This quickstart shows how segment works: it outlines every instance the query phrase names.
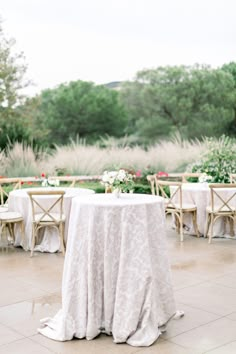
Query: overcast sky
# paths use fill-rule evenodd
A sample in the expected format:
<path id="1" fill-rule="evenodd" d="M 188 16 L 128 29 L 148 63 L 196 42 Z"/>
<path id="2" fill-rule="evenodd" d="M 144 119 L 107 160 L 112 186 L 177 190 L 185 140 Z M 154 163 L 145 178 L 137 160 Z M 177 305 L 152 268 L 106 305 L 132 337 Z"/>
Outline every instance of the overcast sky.
<path id="1" fill-rule="evenodd" d="M 236 60 L 236 0 L 63 0 L 1 0 L 0 9 L 0 15 L 3 21 L 3 28 L 5 35 L 15 38 L 17 45 L 17 49 L 24 52 L 28 66 L 27 76 L 36 84 L 30 90 L 31 94 L 46 88 L 52 88 L 61 83 L 79 79 L 98 83 L 133 79 L 136 72 L 145 68 L 152 68 L 162 65 L 178 65 L 182 64 L 191 65 L 195 63 L 209 64 L 214 67 Z"/>

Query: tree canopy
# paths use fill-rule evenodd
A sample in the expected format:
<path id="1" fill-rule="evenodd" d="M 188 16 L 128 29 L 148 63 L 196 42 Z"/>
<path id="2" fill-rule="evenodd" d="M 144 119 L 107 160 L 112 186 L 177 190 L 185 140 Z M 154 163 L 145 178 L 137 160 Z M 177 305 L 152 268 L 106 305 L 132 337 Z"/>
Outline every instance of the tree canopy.
<path id="1" fill-rule="evenodd" d="M 51 146 L 55 144 L 65 144 L 78 137 L 85 138 L 88 143 L 95 143 L 100 137 L 109 136 L 113 137 L 132 136 L 132 142 L 143 143 L 151 143 L 163 138 L 167 138 L 177 133 L 183 138 L 189 139 L 207 136 L 235 135 L 236 131 L 236 63 L 224 64 L 222 68 L 214 69 L 206 65 L 159 67 L 138 72 L 134 81 L 124 83 L 118 91 L 105 86 L 83 81 L 74 81 L 62 84 L 53 89 L 46 89 L 35 97 L 26 99 L 21 95 L 22 89 L 29 83 L 25 81 L 26 67 L 23 53 L 14 53 L 15 40 L 4 37 L 0 18 L 0 149 L 4 148 L 8 142 L 21 141 L 32 142 L 38 145 Z"/>
<path id="2" fill-rule="evenodd" d="M 119 101 L 118 93 L 103 86 L 96 86 L 91 82 L 75 81 L 68 84 L 63 84 L 56 88 L 43 91 L 38 98 L 38 105 L 34 112 L 34 117 L 35 125 L 41 128 L 37 130 L 37 134 L 34 138 L 42 142 L 42 138 L 45 143 L 48 141 L 52 144 L 66 144 L 70 139 L 74 139 L 78 136 L 84 138 L 90 143 L 97 139 L 102 135 L 106 134 L 118 137 L 123 136 L 126 125 L 126 113 Z"/>
<path id="3" fill-rule="evenodd" d="M 189 138 L 200 138 L 203 136 L 219 136 L 225 132 L 234 119 L 234 114 L 233 110 L 235 99 L 234 81 L 232 75 L 224 70 L 216 69 L 212 69 L 207 66 L 196 65 L 192 67 L 185 66 L 165 67 L 160 67 L 150 70 L 144 70 L 138 73 L 134 82 L 130 82 L 126 83 L 122 92 L 122 100 L 125 105 L 129 115 L 129 132 L 138 132 L 139 135 L 151 140 L 178 132 L 182 137 Z"/>
<path id="4" fill-rule="evenodd" d="M 18 116 L 15 107 L 20 103 L 22 98 L 21 90 L 28 84 L 25 80 L 26 66 L 24 62 L 24 58 L 23 53 L 14 53 L 14 49 L 15 41 L 12 39 L 5 38 L 0 19 L 0 148 L 4 148 L 8 141 L 9 140 L 25 140 L 28 136 L 28 132 L 24 123 L 23 118 Z"/>

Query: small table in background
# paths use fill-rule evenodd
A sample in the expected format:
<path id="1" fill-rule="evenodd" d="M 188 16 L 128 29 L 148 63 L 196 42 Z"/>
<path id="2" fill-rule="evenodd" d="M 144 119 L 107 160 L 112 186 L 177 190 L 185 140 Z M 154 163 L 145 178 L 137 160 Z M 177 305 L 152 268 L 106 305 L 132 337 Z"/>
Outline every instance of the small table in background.
<path id="1" fill-rule="evenodd" d="M 65 228 L 65 241 L 67 240 L 67 236 L 71 204 L 72 199 L 76 196 L 82 196 L 92 194 L 94 194 L 94 191 L 89 189 L 77 188 L 49 187 L 45 188 L 39 188 L 21 189 L 12 191 L 9 195 L 8 206 L 9 211 L 20 212 L 24 219 L 25 227 L 25 237 L 24 244 L 22 244 L 20 231 L 16 224 L 15 231 L 15 246 L 22 246 L 26 250 L 31 250 L 32 228 L 32 215 L 31 204 L 30 199 L 27 193 L 30 190 L 38 191 L 43 190 L 43 191 L 50 190 L 65 190 L 64 201 L 64 213 L 66 217 Z M 35 251 L 48 252 L 52 253 L 58 251 L 60 246 L 58 231 L 52 227 L 48 227 L 40 230 L 38 243 L 35 247 Z M 41 202 L 43 197 L 43 202 L 46 207 L 47 203 L 51 203 L 51 198 L 56 198 L 52 196 L 39 196 Z"/>

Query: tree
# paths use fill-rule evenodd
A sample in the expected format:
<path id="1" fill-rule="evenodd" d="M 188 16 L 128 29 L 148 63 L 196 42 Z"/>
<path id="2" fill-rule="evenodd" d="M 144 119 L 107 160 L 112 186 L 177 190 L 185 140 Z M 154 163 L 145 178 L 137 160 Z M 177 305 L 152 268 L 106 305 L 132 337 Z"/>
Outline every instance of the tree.
<path id="1" fill-rule="evenodd" d="M 185 138 L 200 138 L 206 135 L 220 136 L 233 119 L 233 103 L 235 98 L 234 83 L 231 75 L 222 70 L 214 70 L 207 66 L 196 65 L 192 67 L 183 66 L 167 67 L 159 67 L 153 70 L 145 70 L 138 73 L 135 81 L 130 83 L 126 83 L 121 93 L 121 98 L 125 105 L 130 116 L 129 127 L 129 132 L 137 131 L 140 136 L 144 136 L 150 140 L 154 140 L 159 137 L 165 137 L 177 132 Z"/>
<path id="2" fill-rule="evenodd" d="M 15 108 L 21 101 L 23 97 L 21 94 L 21 90 L 29 83 L 24 80 L 24 78 L 26 71 L 26 66 L 24 63 L 24 57 L 22 53 L 14 54 L 14 49 L 15 41 L 12 39 L 7 39 L 4 35 L 0 19 L 0 148 L 4 148 L 9 140 L 13 141 L 18 140 L 23 140 L 28 137 L 28 133 L 23 117 L 19 116 Z"/>
<path id="3" fill-rule="evenodd" d="M 103 86 L 96 86 L 91 82 L 75 81 L 68 84 L 62 84 L 58 87 L 54 89 L 50 89 L 43 91 L 38 99 L 39 104 L 36 111 L 34 112 L 35 120 L 38 126 L 42 127 L 42 133 L 47 131 L 47 135 L 41 136 L 41 143 L 60 144 L 65 144 L 71 139 L 76 139 L 77 136 L 84 138 L 89 142 L 91 142 L 106 134 L 119 137 L 123 135 L 126 122 L 126 113 L 123 107 L 118 100 L 118 94 L 115 90 L 108 89 Z M 38 141 L 40 141 L 40 136 L 38 135 Z"/>
<path id="4" fill-rule="evenodd" d="M 222 70 L 223 70 L 228 73 L 232 75 L 234 82 L 234 90 L 236 93 L 236 62 L 231 62 L 228 64 L 226 64 L 222 66 Z M 229 124 L 227 132 L 230 135 L 235 136 L 236 134 L 236 99 L 235 97 L 234 106 L 234 118 Z"/>

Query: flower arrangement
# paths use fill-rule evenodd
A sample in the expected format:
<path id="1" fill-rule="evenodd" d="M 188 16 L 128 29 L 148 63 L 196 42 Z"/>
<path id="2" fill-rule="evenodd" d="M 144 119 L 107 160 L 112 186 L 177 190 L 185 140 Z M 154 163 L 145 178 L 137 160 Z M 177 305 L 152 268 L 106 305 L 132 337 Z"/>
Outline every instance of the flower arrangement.
<path id="1" fill-rule="evenodd" d="M 231 138 L 227 137 L 223 135 L 220 139 L 208 138 L 206 140 L 206 145 L 207 149 L 202 153 L 200 160 L 195 162 L 188 166 L 187 170 L 193 172 L 197 172 L 204 173 L 209 176 L 213 176 L 211 182 L 216 183 L 230 183 L 230 174 L 236 173 L 236 149 L 235 140 Z"/>
<path id="2" fill-rule="evenodd" d="M 47 178 L 45 173 L 42 173 L 41 176 L 42 184 L 41 182 L 42 187 L 45 187 L 52 186 L 56 187 L 60 185 L 60 181 L 57 179 L 53 180 L 53 179 L 51 180 Z"/>
<path id="3" fill-rule="evenodd" d="M 114 191 L 119 190 L 117 191 L 125 192 L 129 192 L 133 189 L 134 185 L 134 181 L 133 180 L 134 176 L 130 173 L 123 169 L 121 169 L 117 171 L 105 171 L 103 174 L 102 179 L 102 183 L 106 188 L 110 188 Z"/>
<path id="4" fill-rule="evenodd" d="M 208 175 L 205 173 L 203 173 L 198 179 L 199 182 L 201 183 L 208 182 L 212 181 L 213 177 L 209 175 Z"/>

